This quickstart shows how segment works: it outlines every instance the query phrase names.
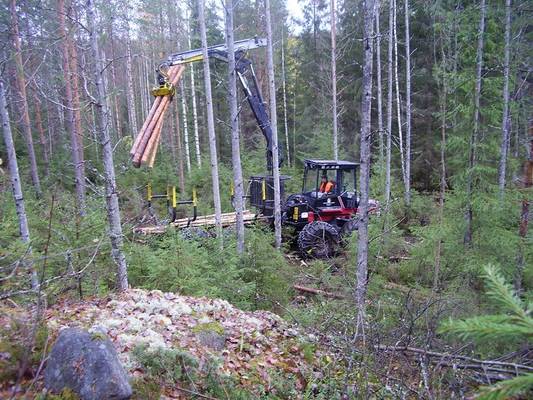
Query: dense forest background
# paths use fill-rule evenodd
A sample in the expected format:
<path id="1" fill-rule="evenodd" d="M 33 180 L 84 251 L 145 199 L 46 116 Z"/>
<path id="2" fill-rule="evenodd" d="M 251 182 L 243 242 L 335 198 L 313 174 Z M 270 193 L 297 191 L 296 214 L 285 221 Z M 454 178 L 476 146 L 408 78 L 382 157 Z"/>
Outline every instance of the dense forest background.
<path id="1" fill-rule="evenodd" d="M 386 360 L 402 365 L 393 348 L 412 348 L 515 362 L 522 366 L 531 365 L 531 307 L 533 283 L 533 238 L 528 228 L 533 166 L 531 72 L 531 1 L 371 1 L 373 8 L 373 47 L 370 197 L 379 200 L 382 212 L 369 218 L 366 336 L 361 340 L 354 312 L 353 294 L 356 283 L 357 238 L 352 239 L 343 255 L 327 260 L 301 260 L 288 240 L 278 252 L 270 228 L 262 226 L 246 228 L 244 253 L 238 254 L 232 228 L 223 233 L 223 247 L 214 237 L 189 240 L 176 231 L 155 237 L 132 234 L 135 226 L 169 220 L 165 201 L 146 208 L 146 186 L 149 181 L 155 193 L 164 193 L 169 185 L 177 187 L 179 200 L 190 200 L 196 190 L 200 215 L 214 211 L 202 63 L 188 65 L 167 114 L 154 168 L 134 169 L 128 152 L 150 110 L 157 66 L 170 54 L 202 46 L 196 1 L 95 1 L 93 19 L 86 1 L 8 1 L 0 11 L 0 72 L 8 114 L 2 115 L 4 131 L 10 124 L 23 192 L 12 195 L 7 141 L 0 142 L 0 298 L 28 306 L 43 295 L 48 305 L 66 297 L 84 299 L 122 289 L 115 265 L 127 265 L 129 286 L 225 299 L 244 310 L 269 309 L 323 338 L 340 357 L 343 372 L 336 376 L 323 375 L 323 398 L 349 392 L 353 382 L 368 384 L 356 395 L 363 399 L 369 392 L 377 396 L 435 398 L 462 398 L 479 386 L 514 377 L 508 370 L 498 374 L 475 367 L 440 370 L 453 362 L 434 363 L 427 354 L 408 360 L 409 373 L 390 366 L 385 377 L 378 366 Z M 278 137 L 286 159 L 281 172 L 292 177 L 286 184 L 285 193 L 300 192 L 303 160 L 312 157 L 360 161 L 365 46 L 364 1 L 301 0 L 302 19 L 291 17 L 284 1 L 271 0 Z M 227 63 L 210 61 L 222 211 L 232 211 L 232 136 L 228 100 Z M 265 141 L 239 88 L 239 127 L 243 177 L 265 172 Z M 263 1 L 239 0 L 233 10 L 235 40 L 267 36 Z M 525 332 L 513 331 L 498 331 L 499 320 L 486 320 L 487 314 L 510 315 L 511 311 L 492 302 L 505 294 L 523 311 Z M 205 16 L 209 46 L 225 42 L 224 5 L 219 1 L 206 1 Z M 121 244 L 108 224 L 110 192 L 106 158 L 111 153 L 114 166 Z M 262 48 L 249 52 L 266 103 L 270 103 L 266 51 Z M 336 6 L 335 74 L 332 74 L 332 4 Z M 317 288 L 319 297 L 302 298 L 294 284 Z M 471 317 L 462 329 L 447 320 Z M 191 216 L 190 206 L 178 206 L 179 217 Z M 336 77 L 336 112 L 334 117 L 332 75 Z M 20 212 L 27 216 L 27 230 L 21 228 Z M 115 244 L 124 252 L 124 261 L 116 255 Z M 339 138 L 334 148 L 334 124 Z M 110 139 L 100 136 L 105 127 Z"/>

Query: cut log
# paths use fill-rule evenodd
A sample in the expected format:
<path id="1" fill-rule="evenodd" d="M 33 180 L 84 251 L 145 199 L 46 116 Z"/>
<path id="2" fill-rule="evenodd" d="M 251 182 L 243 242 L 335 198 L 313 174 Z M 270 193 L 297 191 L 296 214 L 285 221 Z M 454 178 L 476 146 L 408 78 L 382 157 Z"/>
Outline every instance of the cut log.
<path id="1" fill-rule="evenodd" d="M 164 115 L 172 96 L 158 96 L 155 100 L 150 110 L 149 114 L 142 127 L 130 151 L 132 158 L 132 162 L 135 167 L 140 167 L 142 163 L 154 164 L 152 158 L 155 160 L 155 156 L 156 150 L 153 148 L 158 145 L 159 141 L 158 136 L 161 131 Z M 176 87 L 182 75 L 185 68 L 183 65 L 170 67 L 168 73 L 170 83 Z"/>
<path id="2" fill-rule="evenodd" d="M 207 228 L 215 226 L 215 214 L 198 216 L 196 220 L 192 221 L 188 218 L 181 218 L 167 225 L 161 225 L 140 227 L 134 228 L 134 233 L 145 234 L 143 235 L 152 234 L 161 234 L 167 231 L 168 227 L 173 227 L 177 229 L 181 229 L 189 227 L 198 227 Z M 235 224 L 236 220 L 236 215 L 235 211 L 230 213 L 225 213 L 221 214 L 221 220 L 222 226 L 230 226 Z M 265 219 L 265 217 L 258 217 L 250 211 L 246 209 L 243 213 L 244 224 L 250 224 L 259 219 Z"/>

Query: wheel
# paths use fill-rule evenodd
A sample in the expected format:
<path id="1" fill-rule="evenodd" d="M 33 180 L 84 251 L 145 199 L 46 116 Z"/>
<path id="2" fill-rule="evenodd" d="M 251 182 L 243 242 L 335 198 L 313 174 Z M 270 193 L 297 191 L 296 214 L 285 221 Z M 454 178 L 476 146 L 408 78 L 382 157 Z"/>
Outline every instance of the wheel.
<path id="1" fill-rule="evenodd" d="M 358 230 L 359 220 L 359 218 L 355 217 L 345 222 L 340 231 L 340 235 L 341 239 L 343 245 L 346 245 L 348 240 L 352 235 L 352 234 Z"/>
<path id="2" fill-rule="evenodd" d="M 298 247 L 303 257 L 310 258 L 328 258 L 334 256 L 337 250 L 339 243 L 339 235 L 336 229 L 331 225 L 322 221 L 315 221 L 306 225 L 300 232 L 298 236 Z"/>

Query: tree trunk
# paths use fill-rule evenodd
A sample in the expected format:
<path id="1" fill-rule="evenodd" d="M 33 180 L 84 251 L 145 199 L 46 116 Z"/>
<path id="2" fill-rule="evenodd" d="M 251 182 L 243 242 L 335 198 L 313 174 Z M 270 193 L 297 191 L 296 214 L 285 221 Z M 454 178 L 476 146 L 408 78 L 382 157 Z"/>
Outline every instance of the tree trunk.
<path id="1" fill-rule="evenodd" d="M 388 42 L 387 71 L 387 86 L 388 90 L 387 95 L 387 126 L 386 137 L 385 184 L 385 198 L 386 210 L 388 211 L 390 202 L 391 182 L 391 173 L 392 129 L 393 86 L 393 31 L 394 15 L 393 0 L 389 0 L 389 19 Z"/>
<path id="2" fill-rule="evenodd" d="M 25 210 L 25 206 L 16 156 L 16 152 L 13 139 L 9 118 L 6 98 L 3 80 L 0 80 L 0 111 L 2 122 L 3 134 L 8 160 L 8 168 L 17 215 L 19 223 L 19 230 L 22 242 L 28 245 L 28 253 L 25 259 L 25 265 L 31 274 L 31 286 L 33 290 L 39 290 L 39 285 L 38 276 L 33 267 L 31 249 L 31 245 L 29 229 L 27 218 Z"/>
<path id="3" fill-rule="evenodd" d="M 120 98 L 121 93 L 117 79 L 116 69 L 117 61 L 116 57 L 115 46 L 114 33 L 112 27 L 115 21 L 113 19 L 109 33 L 110 37 L 111 51 L 112 60 L 111 65 L 111 71 L 112 81 L 113 87 L 115 92 L 113 98 L 114 116 L 115 128 L 117 136 L 117 140 L 122 137 L 121 119 L 120 110 Z"/>
<path id="4" fill-rule="evenodd" d="M 70 41 L 66 27 L 65 18 L 65 7 L 64 0 L 58 0 L 57 5 L 57 9 L 59 25 L 59 33 L 63 38 L 61 45 L 63 74 L 64 75 L 65 85 L 66 110 L 68 123 L 67 123 L 70 134 L 71 153 L 72 161 L 74 165 L 76 196 L 76 202 L 77 212 L 79 216 L 85 216 L 85 177 L 83 163 L 79 156 L 83 153 L 79 149 L 80 145 L 79 141 L 78 126 L 82 126 L 77 121 L 75 111 L 73 90 L 72 89 L 73 79 L 73 74 L 71 70 L 71 51 L 69 41 Z"/>
<path id="5" fill-rule="evenodd" d="M 441 64 L 442 72 L 441 95 L 441 106 L 440 104 L 441 122 L 440 164 L 441 168 L 440 181 L 439 206 L 439 210 L 438 214 L 439 224 L 442 228 L 443 221 L 444 205 L 446 186 L 446 166 L 445 162 L 446 148 L 446 125 L 447 121 L 446 117 L 447 109 L 447 95 L 448 89 L 446 71 L 446 62 L 447 58 L 444 51 L 443 39 L 441 38 L 441 46 L 442 59 Z M 439 231 L 439 238 L 437 243 L 434 268 L 433 285 L 433 290 L 435 293 L 438 289 L 440 277 L 442 244 L 442 237 Z"/>
<path id="6" fill-rule="evenodd" d="M 277 249 L 281 248 L 281 209 L 280 186 L 279 158 L 277 124 L 277 117 L 276 96 L 274 67 L 273 54 L 273 44 L 270 5 L 270 0 L 265 0 L 266 29 L 267 33 L 267 66 L 269 85 L 270 111 L 270 121 L 272 133 L 272 150 L 274 190 L 274 217 L 275 239 L 275 245 Z"/>
<path id="7" fill-rule="evenodd" d="M 338 135 L 337 102 L 337 86 L 336 63 L 336 7 L 335 0 L 330 0 L 331 16 L 331 74 L 332 96 L 332 107 L 333 129 L 333 150 L 334 160 L 338 160 Z"/>
<path id="8" fill-rule="evenodd" d="M 18 23 L 18 18 L 16 8 L 16 0 L 10 0 L 11 26 L 11 31 L 14 49 L 15 49 L 14 59 L 16 70 L 16 86 L 18 94 L 20 98 L 20 113 L 22 117 L 21 121 L 22 129 L 24 133 L 27 147 L 30 166 L 30 173 L 33 185 L 37 198 L 41 197 L 42 193 L 36 158 L 34 148 L 28 106 L 26 90 L 26 82 L 24 74 L 24 67 L 22 59 L 22 53 Z"/>
<path id="9" fill-rule="evenodd" d="M 381 44 L 380 21 L 380 14 L 381 4 L 379 0 L 376 3 L 376 17 L 375 21 L 376 31 L 376 72 L 377 94 L 377 111 L 378 123 L 379 145 L 379 150 L 380 168 L 383 168 L 384 154 L 383 122 L 382 95 L 382 82 L 381 59 Z"/>
<path id="10" fill-rule="evenodd" d="M 402 123 L 401 112 L 401 102 L 399 86 L 398 67 L 398 57 L 399 59 L 398 50 L 397 21 L 397 5 L 396 0 L 390 0 L 393 4 L 393 29 L 394 51 L 394 73 L 395 77 L 396 97 L 396 104 L 398 133 L 401 165 L 402 177 L 405 186 L 406 179 L 404 147 Z"/>
<path id="11" fill-rule="evenodd" d="M 409 207 L 410 203 L 410 186 L 411 154 L 411 70 L 410 37 L 410 30 L 409 23 L 410 17 L 409 0 L 405 0 L 405 40 L 406 62 L 406 127 L 405 150 L 405 167 L 404 194 L 406 206 Z"/>
<path id="12" fill-rule="evenodd" d="M 134 87 L 132 69 L 132 58 L 131 41 L 129 29 L 129 22 L 127 22 L 126 35 L 127 56 L 126 61 L 126 77 L 127 81 L 126 90 L 127 110 L 128 114 L 129 127 L 131 131 L 131 136 L 135 138 L 138 133 L 137 119 L 136 115 L 135 102 Z"/>
<path id="13" fill-rule="evenodd" d="M 286 154 L 287 163 L 288 167 L 291 167 L 290 143 L 288 127 L 288 114 L 287 109 L 286 86 L 286 76 L 285 61 L 284 38 L 284 30 L 282 30 L 281 45 L 282 83 L 283 104 L 284 116 L 284 124 L 286 145 L 286 149 L 287 155 Z"/>
<path id="14" fill-rule="evenodd" d="M 368 275 L 368 208 L 372 135 L 371 122 L 372 82 L 373 54 L 373 29 L 375 18 L 374 0 L 364 0 L 364 31 L 363 44 L 364 48 L 363 71 L 361 113 L 362 117 L 361 122 L 360 165 L 360 202 L 359 206 L 360 214 L 360 220 L 358 232 L 357 269 L 356 273 L 357 279 L 355 293 L 355 298 L 358 312 L 357 323 L 358 328 L 364 329 L 366 288 Z"/>
<path id="15" fill-rule="evenodd" d="M 191 169 L 191 159 L 190 154 L 189 135 L 188 126 L 187 107 L 187 103 L 186 103 L 184 82 L 180 82 L 180 90 L 182 109 L 183 119 L 184 135 L 184 139 L 185 155 L 186 161 L 187 171 L 190 175 Z"/>
<path id="16" fill-rule="evenodd" d="M 194 138 L 195 146 L 195 150 L 197 165 L 200 169 L 202 164 L 200 146 L 199 132 L 198 119 L 197 104 L 196 95 L 195 80 L 194 63 L 189 65 L 191 73 L 190 75 L 191 87 L 192 108 L 193 116 Z M 191 39 L 192 31 L 190 28 L 190 20 L 187 20 L 187 27 L 188 35 L 187 35 L 189 50 L 191 47 Z M 192 12 L 191 15 L 189 19 L 192 17 Z"/>
<path id="17" fill-rule="evenodd" d="M 179 104 L 176 99 L 174 102 L 175 106 L 174 112 L 175 110 L 175 123 L 176 129 L 175 131 L 177 147 L 178 157 L 178 173 L 180 193 L 183 195 L 185 192 L 185 181 L 184 170 L 183 155 L 183 151 L 181 139 L 181 134 L 179 112 Z"/>
<path id="18" fill-rule="evenodd" d="M 47 144 L 47 140 L 46 138 L 42 120 L 41 103 L 34 89 L 33 93 L 35 120 L 36 125 L 39 136 L 40 145 L 42 149 L 42 153 L 45 171 L 45 177 L 49 177 L 49 150 Z"/>
<path id="19" fill-rule="evenodd" d="M 205 96 L 207 119 L 207 124 L 209 141 L 211 173 L 215 214 L 215 226 L 218 236 L 222 235 L 221 209 L 221 205 L 219 181 L 217 146 L 212 98 L 211 77 L 208 52 L 208 47 L 205 21 L 204 0 L 198 0 L 198 8 L 199 26 L 202 46 L 203 62 L 203 67 L 205 90 Z"/>
<path id="20" fill-rule="evenodd" d="M 74 167 L 79 171 L 75 172 L 77 177 L 84 178 L 81 182 L 83 192 L 85 197 L 85 179 L 84 156 L 84 146 L 81 114 L 80 101 L 79 78 L 78 73 L 78 59 L 77 46 L 74 32 L 71 33 L 73 34 L 67 33 L 66 40 L 68 46 L 70 79 L 72 87 L 72 99 L 73 115 L 75 127 L 78 156 L 78 164 Z M 77 17 L 72 3 L 68 11 L 69 18 L 76 20 Z"/>
<path id="21" fill-rule="evenodd" d="M 480 103 L 482 79 L 484 41 L 485 21 L 486 9 L 485 0 L 481 0 L 480 7 L 480 19 L 478 33 L 478 40 L 476 60 L 476 77 L 474 99 L 473 122 L 473 127 L 470 138 L 469 151 L 469 156 L 466 189 L 466 196 L 467 208 L 465 216 L 466 222 L 466 228 L 464 238 L 464 244 L 470 246 L 472 243 L 472 228 L 473 218 L 472 201 L 473 179 L 473 172 L 476 162 L 476 154 L 477 140 L 479 135 L 480 113 Z"/>
<path id="22" fill-rule="evenodd" d="M 503 106 L 502 127 L 500 152 L 499 175 L 498 184 L 499 182 L 500 199 L 503 200 L 506 181 L 506 175 L 507 157 L 509 149 L 510 135 L 509 95 L 510 46 L 511 14 L 511 0 L 506 0 L 505 46 L 504 51 L 504 67 L 503 76 L 504 80 L 503 91 Z"/>
<path id="23" fill-rule="evenodd" d="M 232 157 L 234 188 L 234 203 L 236 214 L 237 248 L 237 252 L 241 255 L 244 251 L 244 232 L 243 209 L 243 196 L 244 192 L 240 151 L 240 140 L 238 126 L 238 112 L 234 47 L 233 8 L 233 0 L 225 0 L 226 43 L 228 51 L 228 94 L 229 100 L 231 133 L 232 137 Z"/>
<path id="24" fill-rule="evenodd" d="M 123 237 L 120 214 L 113 159 L 113 151 L 112 144 L 110 140 L 108 118 L 106 114 L 105 102 L 106 96 L 103 84 L 103 79 L 104 67 L 100 57 L 95 20 L 95 13 L 93 0 L 87 0 L 87 17 L 90 34 L 90 40 L 93 60 L 92 67 L 95 81 L 96 91 L 96 101 L 95 106 L 97 111 L 96 126 L 96 130 L 102 150 L 102 156 L 104 168 L 106 207 L 109 226 L 109 237 L 111 242 L 112 252 L 112 256 L 117 267 L 117 286 L 119 291 L 126 290 L 128 287 L 126 259 L 122 250 L 123 242 Z"/>

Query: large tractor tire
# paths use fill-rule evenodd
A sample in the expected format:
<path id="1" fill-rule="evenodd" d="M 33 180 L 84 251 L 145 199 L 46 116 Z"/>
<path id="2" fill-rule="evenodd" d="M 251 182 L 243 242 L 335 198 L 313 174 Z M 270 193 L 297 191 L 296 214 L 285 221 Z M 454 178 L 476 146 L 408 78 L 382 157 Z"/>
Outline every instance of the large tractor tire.
<path id="1" fill-rule="evenodd" d="M 315 221 L 306 225 L 300 232 L 298 238 L 298 247 L 303 257 L 308 258 L 314 258 L 321 259 L 333 257 L 338 249 L 340 239 L 337 230 L 331 225 L 322 221 Z"/>

